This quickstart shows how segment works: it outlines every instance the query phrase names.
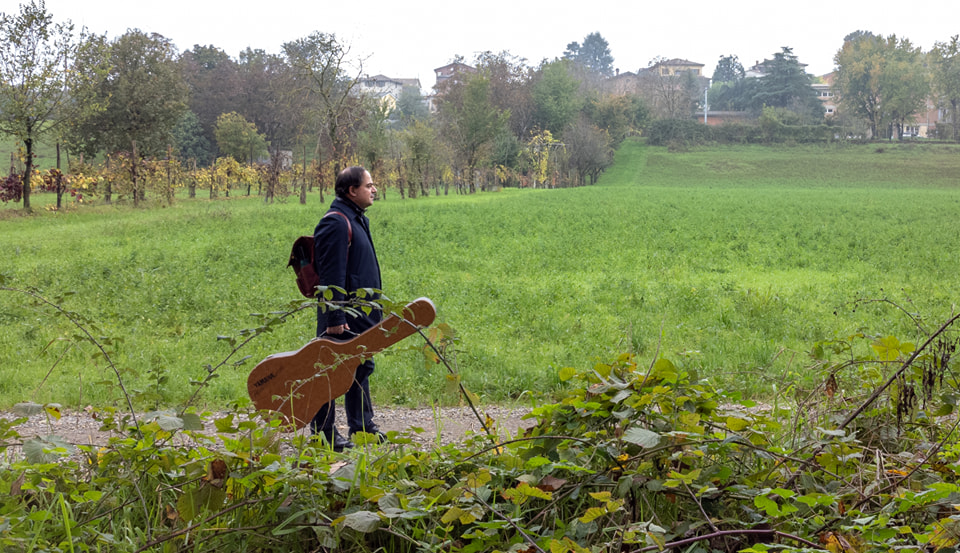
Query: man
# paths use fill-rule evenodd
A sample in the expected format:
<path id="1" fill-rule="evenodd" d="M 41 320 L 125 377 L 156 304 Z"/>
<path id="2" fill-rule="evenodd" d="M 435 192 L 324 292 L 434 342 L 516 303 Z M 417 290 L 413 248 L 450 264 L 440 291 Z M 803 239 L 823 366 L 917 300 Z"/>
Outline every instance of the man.
<path id="1" fill-rule="evenodd" d="M 381 274 L 365 211 L 374 201 L 377 190 L 369 172 L 362 167 L 356 166 L 342 170 L 335 180 L 336 197 L 315 230 L 315 262 L 321 285 L 338 287 L 347 291 L 347 296 L 334 290 L 333 301 L 346 301 L 355 296 L 357 290 L 363 288 L 381 289 Z M 384 437 L 374 422 L 368 380 L 374 369 L 374 362 L 370 358 L 357 368 L 353 384 L 343 398 L 350 436 L 361 431 L 374 434 L 382 441 Z M 317 311 L 317 337 L 325 335 L 333 339 L 347 340 L 380 322 L 382 313 L 374 309 L 368 316 L 358 309 L 355 313 L 321 307 Z M 338 452 L 354 444 L 335 429 L 335 400 L 322 407 L 311 422 L 311 431 L 315 434 L 322 433 L 325 440 Z M 363 299 L 374 300 L 379 296 L 375 295 Z"/>

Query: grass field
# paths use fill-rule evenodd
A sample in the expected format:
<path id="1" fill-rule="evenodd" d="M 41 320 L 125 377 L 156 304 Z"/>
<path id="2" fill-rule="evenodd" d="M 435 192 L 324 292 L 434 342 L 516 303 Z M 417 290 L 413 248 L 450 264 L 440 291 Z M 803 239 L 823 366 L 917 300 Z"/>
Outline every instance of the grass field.
<path id="1" fill-rule="evenodd" d="M 512 401 L 526 392 L 548 392 L 558 386 L 557 370 L 564 366 L 585 367 L 623 351 L 635 351 L 648 361 L 658 353 L 726 387 L 763 397 L 775 383 L 813 382 L 806 353 L 814 343 L 860 331 L 916 339 L 916 329 L 904 315 L 882 301 L 854 307 L 853 300 L 889 298 L 936 323 L 954 309 L 960 288 L 960 147 L 889 145 L 707 148 L 678 153 L 628 142 L 596 186 L 557 190 L 511 190 L 473 195 L 400 200 L 394 191 L 369 210 L 387 294 L 399 302 L 427 295 L 438 305 L 438 320 L 458 330 L 457 365 L 467 386 L 487 401 Z M 36 286 L 49 298 L 73 290 L 61 305 L 97 321 L 103 334 L 124 339 L 115 350 L 129 387 L 144 392 L 142 403 L 177 404 L 192 390 L 188 382 L 230 350 L 218 337 L 255 325 L 249 314 L 276 310 L 297 297 L 291 271 L 284 266 L 293 237 L 310 231 L 325 208 L 314 195 L 305 207 L 293 202 L 264 206 L 256 199 L 182 201 L 169 208 L 135 210 L 122 206 L 93 206 L 63 213 L 0 217 L 0 271 L 12 287 Z M 61 339 L 76 330 L 20 294 L 0 292 L 0 408 L 23 400 L 56 401 L 70 406 L 116 402 L 119 396 L 104 365 Z M 414 351 L 379 356 L 373 387 L 375 401 L 404 404 L 455 401 L 441 367 L 426 368 Z M 245 378 L 253 363 L 272 352 L 296 349 L 312 336 L 314 319 L 307 312 L 245 348 L 251 365 L 223 370 L 203 399 L 209 407 L 245 398 Z M 35 206 L 53 203 L 38 193 Z"/>

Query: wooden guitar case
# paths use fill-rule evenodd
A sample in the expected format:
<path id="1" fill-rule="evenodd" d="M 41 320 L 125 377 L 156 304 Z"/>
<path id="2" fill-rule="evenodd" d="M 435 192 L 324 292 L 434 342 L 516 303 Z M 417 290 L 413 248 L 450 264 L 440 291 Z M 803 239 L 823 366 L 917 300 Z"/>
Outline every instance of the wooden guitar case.
<path id="1" fill-rule="evenodd" d="M 357 367 L 378 352 L 417 332 L 418 328 L 428 326 L 434 321 L 436 314 L 434 303 L 426 298 L 419 298 L 403 308 L 402 315 L 392 314 L 373 327 L 347 341 L 337 341 L 326 338 L 313 339 L 297 351 L 274 354 L 267 357 L 252 370 L 248 378 L 248 393 L 256 408 L 277 411 L 283 415 L 287 423 L 292 423 L 299 429 L 307 425 L 323 405 L 346 393 L 352 385 Z"/>

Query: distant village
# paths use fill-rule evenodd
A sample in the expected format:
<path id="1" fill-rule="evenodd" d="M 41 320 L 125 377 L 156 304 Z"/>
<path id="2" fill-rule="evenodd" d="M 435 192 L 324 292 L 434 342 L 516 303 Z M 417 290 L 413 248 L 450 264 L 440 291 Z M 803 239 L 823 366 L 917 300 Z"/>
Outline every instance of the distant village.
<path id="1" fill-rule="evenodd" d="M 615 74 L 603 83 L 604 91 L 613 94 L 640 94 L 642 86 L 642 79 L 648 75 L 677 77 L 688 73 L 696 78 L 700 89 L 707 89 L 710 85 L 710 78 L 703 74 L 705 64 L 678 58 L 674 58 L 657 62 L 636 72 L 615 70 Z M 419 90 L 424 90 L 419 78 L 394 78 L 379 74 L 374 76 L 364 77 L 358 82 L 361 94 L 381 99 L 393 109 L 404 87 L 415 87 Z M 902 137 L 932 138 L 937 122 L 944 122 L 946 114 L 930 97 L 925 112 L 916 118 L 915 124 L 904 126 Z M 825 117 L 831 117 L 838 111 L 833 90 L 834 72 L 816 77 L 811 85 L 823 105 Z M 708 106 L 695 114 L 699 122 L 713 126 L 734 122 L 741 122 L 754 116 L 742 111 L 730 111 L 710 110 Z M 437 86 L 460 73 L 475 73 L 478 69 L 467 64 L 455 62 L 434 69 Z M 744 78 L 762 78 L 767 72 L 768 60 L 756 62 L 748 68 L 744 68 Z M 427 95 L 426 100 L 431 112 L 435 111 L 431 95 Z"/>

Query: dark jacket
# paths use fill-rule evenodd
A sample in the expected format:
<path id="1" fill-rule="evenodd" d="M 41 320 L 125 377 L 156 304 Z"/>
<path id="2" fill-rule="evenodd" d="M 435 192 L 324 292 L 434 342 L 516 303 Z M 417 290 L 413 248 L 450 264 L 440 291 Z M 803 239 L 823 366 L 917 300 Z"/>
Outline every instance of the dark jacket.
<path id="1" fill-rule="evenodd" d="M 314 257 L 321 286 L 338 286 L 351 294 L 361 288 L 381 289 L 381 274 L 369 227 L 369 221 L 361 209 L 349 200 L 337 197 L 332 203 L 328 212 L 335 211 L 342 213 L 349 219 L 352 230 L 352 241 L 348 249 L 348 227 L 346 221 L 338 215 L 324 216 L 319 222 L 314 231 Z M 332 310 L 324 312 L 322 308 L 318 310 L 318 337 L 327 327 L 348 324 L 352 333 L 360 333 L 378 323 L 382 317 L 380 311 L 374 310 L 368 315 L 353 316 L 341 310 Z M 333 301 L 343 301 L 348 298 L 338 292 L 334 292 Z M 380 295 L 376 295 L 365 299 L 376 299 Z"/>

